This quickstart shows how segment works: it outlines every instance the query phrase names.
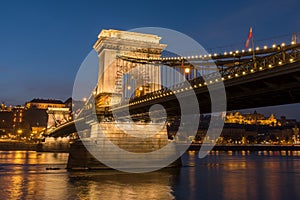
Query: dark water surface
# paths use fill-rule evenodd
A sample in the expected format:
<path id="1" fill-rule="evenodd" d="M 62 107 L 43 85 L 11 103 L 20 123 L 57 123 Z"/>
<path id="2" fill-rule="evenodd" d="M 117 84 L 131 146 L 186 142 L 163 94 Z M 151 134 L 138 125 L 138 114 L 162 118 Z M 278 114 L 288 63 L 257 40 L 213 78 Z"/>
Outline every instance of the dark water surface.
<path id="1" fill-rule="evenodd" d="M 0 199 L 53 199 L 57 200 L 72 199 L 109 199 L 107 200 L 132 199 L 204 199 L 300 199 L 300 152 L 211 152 L 205 159 L 199 159 L 197 152 L 189 151 L 182 158 L 184 167 L 178 169 L 166 170 L 143 174 L 129 174 L 111 170 L 102 171 L 78 172 L 69 172 L 64 169 L 66 165 L 68 154 L 62 153 L 43 153 L 20 151 L 0 151 Z M 46 170 L 46 168 L 60 168 L 57 170 Z"/>

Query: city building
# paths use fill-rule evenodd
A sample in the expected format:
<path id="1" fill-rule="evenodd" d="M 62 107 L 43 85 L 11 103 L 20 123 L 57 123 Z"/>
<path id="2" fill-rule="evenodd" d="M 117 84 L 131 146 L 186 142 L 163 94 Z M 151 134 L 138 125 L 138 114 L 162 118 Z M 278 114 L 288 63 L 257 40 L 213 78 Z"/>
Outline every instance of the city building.
<path id="1" fill-rule="evenodd" d="M 17 105 L 19 106 L 10 106 L 8 107 L 3 103 L 0 104 L 0 138 L 5 138 L 27 140 L 33 140 L 42 136 L 46 131 L 56 127 L 71 120 L 71 108 L 72 102 L 71 97 L 66 103 L 66 104 L 59 100 L 49 99 L 34 99 L 28 102 L 26 102 L 25 106 Z"/>
<path id="2" fill-rule="evenodd" d="M 47 99 L 34 99 L 26 103 L 25 106 L 27 109 L 31 108 L 44 109 L 48 109 L 49 107 L 54 108 L 65 108 L 66 106 L 61 100 Z"/>
<path id="3" fill-rule="evenodd" d="M 0 137 L 2 138 L 6 138 L 13 134 L 13 113 L 10 106 L 7 108 L 3 102 L 0 107 Z"/>
<path id="4" fill-rule="evenodd" d="M 225 123 L 243 124 L 258 125 L 278 126 L 282 126 L 281 125 L 280 121 L 276 119 L 274 115 L 272 113 L 269 117 L 265 117 L 263 114 L 259 114 L 255 111 L 253 114 L 247 113 L 248 114 L 243 114 L 239 112 L 228 112 L 225 118 Z"/>

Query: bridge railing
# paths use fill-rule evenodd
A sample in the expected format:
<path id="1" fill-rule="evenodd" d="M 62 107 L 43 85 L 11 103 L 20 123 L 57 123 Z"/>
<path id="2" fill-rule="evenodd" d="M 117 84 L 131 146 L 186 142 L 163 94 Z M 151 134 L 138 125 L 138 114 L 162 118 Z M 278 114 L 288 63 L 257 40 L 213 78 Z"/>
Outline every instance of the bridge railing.
<path id="1" fill-rule="evenodd" d="M 278 45 L 274 45 L 270 48 L 265 47 L 262 49 L 256 49 L 254 50 L 250 49 L 246 52 L 231 52 L 221 55 L 211 55 L 199 57 L 194 56 L 186 57 L 160 58 L 142 58 L 122 57 L 120 58 L 132 62 L 144 64 L 146 63 L 161 64 L 172 66 L 181 65 L 183 60 L 185 64 L 195 63 L 203 66 L 211 64 L 211 60 L 213 60 L 219 71 L 212 73 L 189 80 L 191 86 L 181 83 L 177 84 L 173 86 L 152 92 L 139 97 L 134 97 L 130 99 L 129 104 L 132 106 L 137 104 L 171 95 L 176 93 L 194 88 L 205 87 L 209 84 L 212 84 L 217 82 L 248 75 L 276 67 L 284 66 L 286 64 L 300 61 L 300 44 L 292 43 L 288 45 L 284 43 Z M 122 102 L 121 104 L 116 106 L 123 106 L 129 102 Z M 197 63 L 198 59 L 202 62 Z"/>

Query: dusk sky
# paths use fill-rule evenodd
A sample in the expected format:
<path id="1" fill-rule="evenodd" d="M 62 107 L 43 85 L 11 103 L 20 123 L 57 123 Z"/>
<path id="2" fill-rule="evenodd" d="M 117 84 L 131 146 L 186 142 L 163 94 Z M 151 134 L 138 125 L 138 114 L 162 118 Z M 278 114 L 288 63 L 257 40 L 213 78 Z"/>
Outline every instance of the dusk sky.
<path id="1" fill-rule="evenodd" d="M 103 29 L 116 29 L 125 30 L 142 27 L 160 27 L 172 29 L 179 31 L 195 39 L 207 49 L 221 50 L 227 47 L 242 47 L 246 40 L 251 25 L 255 40 L 261 43 L 272 40 L 280 42 L 281 39 L 291 38 L 293 32 L 300 33 L 300 0 L 285 0 L 217 1 L 165 1 L 161 0 L 141 1 L 39 1 L 27 1 L 3 0 L 0 3 L 0 67 L 1 71 L 0 88 L 0 101 L 4 101 L 8 105 L 22 104 L 34 98 L 47 98 L 65 100 L 72 95 L 72 89 L 74 80 L 81 63 L 91 50 L 99 32 Z M 292 105 L 263 110 L 268 114 L 274 112 L 279 115 L 284 114 L 291 118 L 300 118 L 300 105 Z"/>

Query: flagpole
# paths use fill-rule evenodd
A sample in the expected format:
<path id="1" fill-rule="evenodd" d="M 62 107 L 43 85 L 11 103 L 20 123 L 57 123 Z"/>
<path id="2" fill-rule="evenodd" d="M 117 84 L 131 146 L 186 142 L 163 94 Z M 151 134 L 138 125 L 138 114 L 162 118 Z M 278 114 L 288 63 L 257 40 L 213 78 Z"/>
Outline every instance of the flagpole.
<path id="1" fill-rule="evenodd" d="M 252 35 L 252 39 L 251 37 L 252 41 L 252 45 L 253 59 L 253 64 L 255 70 L 257 66 L 256 67 L 255 54 L 255 48 L 254 43 L 253 30 L 251 26 Z"/>

